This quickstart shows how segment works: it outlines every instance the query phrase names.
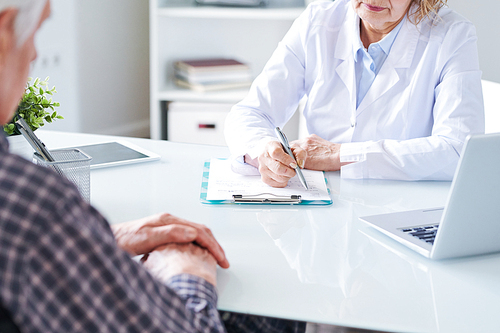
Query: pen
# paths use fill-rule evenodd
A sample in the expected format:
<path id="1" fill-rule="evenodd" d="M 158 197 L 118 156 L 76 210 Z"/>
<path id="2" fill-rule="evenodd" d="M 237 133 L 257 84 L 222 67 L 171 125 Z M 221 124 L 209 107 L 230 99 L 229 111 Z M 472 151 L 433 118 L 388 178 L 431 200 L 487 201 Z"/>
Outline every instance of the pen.
<path id="1" fill-rule="evenodd" d="M 20 116 L 18 116 L 18 120 L 15 122 L 16 126 L 36 152 L 46 161 L 50 162 L 54 162 L 55 160 L 42 142 L 33 132 L 29 126 L 24 119 Z"/>
<path id="2" fill-rule="evenodd" d="M 297 162 L 290 148 L 288 140 L 285 134 L 281 131 L 279 127 L 276 127 L 275 130 L 277 136 L 286 153 L 288 154 Z M 303 186 L 307 189 L 309 189 L 306 181 L 300 168 L 297 163 L 297 167 L 295 169 L 299 179 Z"/>

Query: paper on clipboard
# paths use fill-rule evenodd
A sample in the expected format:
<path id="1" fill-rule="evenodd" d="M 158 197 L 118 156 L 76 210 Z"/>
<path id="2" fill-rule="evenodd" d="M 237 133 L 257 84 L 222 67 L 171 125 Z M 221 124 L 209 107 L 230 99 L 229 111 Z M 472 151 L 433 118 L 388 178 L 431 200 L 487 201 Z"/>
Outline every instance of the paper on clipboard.
<path id="1" fill-rule="evenodd" d="M 214 159 L 210 160 L 210 172 L 208 182 L 207 195 L 206 199 L 209 201 L 225 201 L 232 200 L 233 195 L 238 195 L 249 196 L 267 194 L 278 196 L 288 197 L 296 195 L 300 195 L 303 201 L 320 201 L 331 202 L 324 176 L 322 171 L 303 170 L 303 173 L 309 187 L 309 191 L 304 188 L 297 176 L 291 179 L 285 188 L 274 188 L 263 183 L 259 175 L 255 176 L 241 175 L 236 173 L 231 170 L 231 161 L 227 159 Z"/>

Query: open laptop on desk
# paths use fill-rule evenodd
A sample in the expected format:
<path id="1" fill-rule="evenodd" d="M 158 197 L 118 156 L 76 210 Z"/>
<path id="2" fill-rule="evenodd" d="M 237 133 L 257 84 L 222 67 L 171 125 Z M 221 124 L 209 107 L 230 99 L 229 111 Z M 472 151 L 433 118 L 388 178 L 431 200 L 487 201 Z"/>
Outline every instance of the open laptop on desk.
<path id="1" fill-rule="evenodd" d="M 441 259 L 482 254 L 500 251 L 500 133 L 470 136 L 466 141 L 451 187 L 445 208 L 427 209 L 359 217 L 366 223 L 421 254 L 432 259 Z"/>

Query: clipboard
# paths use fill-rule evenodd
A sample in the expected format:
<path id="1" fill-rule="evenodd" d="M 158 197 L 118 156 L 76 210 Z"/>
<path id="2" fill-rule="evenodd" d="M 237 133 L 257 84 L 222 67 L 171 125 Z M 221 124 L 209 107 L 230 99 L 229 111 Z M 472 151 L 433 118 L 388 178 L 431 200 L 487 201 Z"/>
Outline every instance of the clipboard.
<path id="1" fill-rule="evenodd" d="M 266 205 L 329 205 L 333 203 L 330 196 L 330 192 L 327 179 L 322 171 L 314 171 L 306 170 L 307 172 L 314 173 L 315 179 L 321 179 L 320 187 L 322 196 L 317 200 L 311 200 L 311 193 L 319 190 L 319 188 L 315 189 L 314 187 L 309 190 L 305 190 L 301 185 L 297 187 L 296 192 L 290 194 L 291 189 L 287 190 L 287 195 L 280 192 L 286 192 L 282 189 L 276 189 L 262 183 L 264 190 L 254 193 L 247 193 L 241 190 L 237 186 L 221 196 L 225 198 L 217 199 L 211 199 L 209 195 L 209 191 L 211 163 L 216 163 L 216 166 L 220 166 L 220 161 L 224 161 L 224 163 L 232 163 L 227 159 L 213 159 L 204 163 L 203 173 L 200 194 L 200 201 L 205 204 L 223 204 Z M 255 177 L 261 182 L 260 176 L 246 176 L 236 175 L 230 170 L 224 170 L 226 175 L 233 173 L 227 179 L 223 179 L 224 182 L 231 182 L 236 177 L 243 182 L 249 181 L 256 182 Z M 254 177 L 253 179 L 245 177 Z"/>

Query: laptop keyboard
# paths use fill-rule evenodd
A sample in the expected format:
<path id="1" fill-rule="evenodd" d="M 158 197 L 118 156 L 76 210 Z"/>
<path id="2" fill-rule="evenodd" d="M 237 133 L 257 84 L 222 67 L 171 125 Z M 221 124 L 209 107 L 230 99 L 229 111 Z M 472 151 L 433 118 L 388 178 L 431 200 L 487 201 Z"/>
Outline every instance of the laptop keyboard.
<path id="1" fill-rule="evenodd" d="M 416 227 L 400 229 L 400 230 L 432 245 L 434 244 L 434 240 L 439 226 L 439 224 L 435 224 L 431 225 L 419 226 Z"/>

